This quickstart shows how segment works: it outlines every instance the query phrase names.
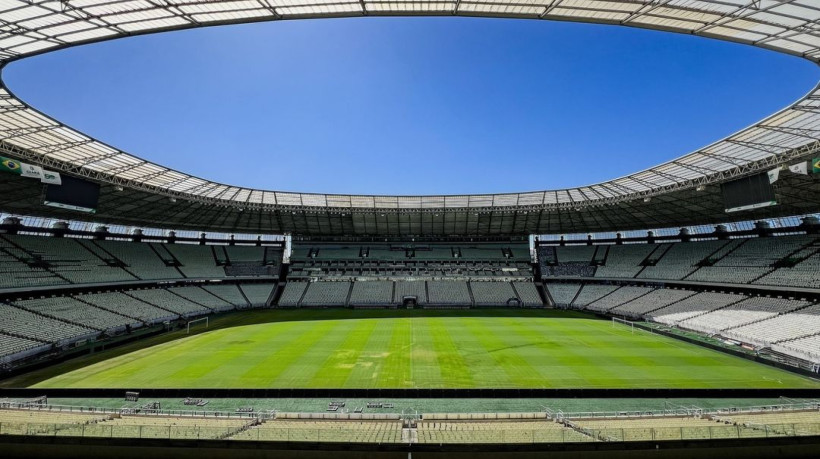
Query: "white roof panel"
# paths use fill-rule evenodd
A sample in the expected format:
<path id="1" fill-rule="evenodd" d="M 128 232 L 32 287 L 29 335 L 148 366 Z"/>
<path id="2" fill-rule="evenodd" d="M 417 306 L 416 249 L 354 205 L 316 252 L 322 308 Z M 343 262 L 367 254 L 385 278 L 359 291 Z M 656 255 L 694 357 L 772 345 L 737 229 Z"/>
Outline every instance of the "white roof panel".
<path id="1" fill-rule="evenodd" d="M 748 0 L 494 0 L 437 1 L 279 0 L 71 0 L 67 5 L 54 0 L 0 0 L 0 63 L 68 45 L 127 36 L 134 33 L 266 19 L 358 16 L 367 14 L 448 15 L 456 14 L 557 19 L 617 24 L 666 30 L 751 44 L 820 62 L 820 4 L 815 0 L 763 0 L 752 6 Z M 491 195 L 435 196 L 359 196 L 308 194 L 247 189 L 215 183 L 153 164 L 93 139 L 34 110 L 0 89 L 0 142 L 22 149 L 27 160 L 44 163 L 62 162 L 67 169 L 81 167 L 98 174 L 99 181 L 128 181 L 128 186 L 181 194 L 188 200 L 204 198 L 220 202 L 333 208 L 438 209 L 534 206 L 566 204 L 573 206 L 601 200 L 636 199 L 644 193 L 662 192 L 669 185 L 691 186 L 694 182 L 764 158 L 775 157 L 820 140 L 820 90 L 755 125 L 701 149 L 645 171 L 587 187 L 570 189 Z"/>

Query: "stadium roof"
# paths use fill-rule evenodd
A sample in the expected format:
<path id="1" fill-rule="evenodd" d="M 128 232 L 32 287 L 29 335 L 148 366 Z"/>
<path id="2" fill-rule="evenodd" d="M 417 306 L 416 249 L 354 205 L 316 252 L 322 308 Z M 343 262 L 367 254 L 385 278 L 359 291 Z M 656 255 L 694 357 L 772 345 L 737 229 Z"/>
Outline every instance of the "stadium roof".
<path id="1" fill-rule="evenodd" d="M 69 127 L 26 105 L 3 86 L 0 90 L 0 150 L 19 159 L 126 189 L 135 196 L 172 198 L 190 206 L 206 206 L 225 215 L 251 212 L 322 212 L 335 215 L 367 214 L 376 219 L 384 212 L 442 212 L 464 217 L 477 212 L 511 212 L 517 215 L 564 213 L 563 220 L 574 221 L 569 212 L 600 212 L 603 205 L 614 211 L 663 197 L 680 204 L 686 199 L 697 209 L 704 197 L 691 192 L 699 188 L 716 194 L 714 184 L 811 156 L 820 150 L 820 87 L 785 109 L 748 128 L 701 149 L 652 168 L 606 182 L 576 188 L 518 193 L 451 196 L 373 196 L 339 195 L 257 190 L 216 183 L 158 165 L 112 147 Z M 820 60 L 820 4 L 815 0 L 491 0 L 421 1 L 315 0 L 0 0 L 0 63 L 75 45 L 141 34 L 223 24 L 305 18 L 405 15 L 484 16 L 604 23 L 676 32 L 742 43 L 802 57 L 816 63 Z M 578 225 L 526 225 L 529 232 L 616 230 L 652 222 L 665 225 L 688 224 L 683 210 L 678 218 L 638 218 L 614 219 L 590 229 L 578 216 Z M 818 195 L 818 184 L 810 179 L 788 193 L 798 197 L 792 206 L 780 205 L 761 214 L 820 211 L 819 202 L 808 198 L 802 203 L 798 193 Z M 329 227 L 278 225 L 276 229 L 260 224 L 250 228 L 236 222 L 214 226 L 213 220 L 202 229 L 232 230 L 240 227 L 255 232 L 297 232 L 338 234 Z M 701 222 L 727 220 L 719 205 L 697 211 Z M 123 223 L 123 216 L 99 212 L 98 217 Z M 156 220 L 172 222 L 174 215 L 155 215 Z M 51 212 L 33 206 L 28 213 Z M 384 226 L 392 235 L 400 229 Z M 653 204 L 660 217 L 664 210 Z M 6 194 L 6 203 L 15 196 Z M 131 216 L 130 224 L 140 224 Z"/>

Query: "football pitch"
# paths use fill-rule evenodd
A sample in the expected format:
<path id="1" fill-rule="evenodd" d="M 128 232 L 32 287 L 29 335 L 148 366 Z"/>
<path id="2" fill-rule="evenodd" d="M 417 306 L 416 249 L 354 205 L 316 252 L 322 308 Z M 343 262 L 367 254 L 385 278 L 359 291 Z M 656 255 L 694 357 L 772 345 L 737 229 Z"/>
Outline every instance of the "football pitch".
<path id="1" fill-rule="evenodd" d="M 688 343 L 594 318 L 577 312 L 546 310 L 488 311 L 385 311 L 381 312 L 280 310 L 266 312 L 266 322 L 212 330 L 106 359 L 38 382 L 34 387 L 99 388 L 771 388 L 820 387 L 816 380 Z"/>

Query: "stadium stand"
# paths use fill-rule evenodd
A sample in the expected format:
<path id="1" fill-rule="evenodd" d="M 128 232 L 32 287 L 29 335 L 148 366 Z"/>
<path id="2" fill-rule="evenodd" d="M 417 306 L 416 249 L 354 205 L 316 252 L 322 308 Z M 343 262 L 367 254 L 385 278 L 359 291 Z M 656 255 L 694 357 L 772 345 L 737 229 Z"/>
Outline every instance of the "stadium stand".
<path id="1" fill-rule="evenodd" d="M 557 247 L 555 251 L 556 253 L 556 261 L 559 263 L 565 263 L 569 262 L 574 263 L 582 263 L 591 264 L 597 247 L 592 246 L 588 246 L 575 246 Z"/>
<path id="2" fill-rule="evenodd" d="M 628 302 L 635 300 L 653 291 L 653 288 L 648 287 L 628 286 L 624 286 L 601 298 L 587 304 L 586 309 L 587 309 L 599 312 L 604 312 Z"/>
<path id="3" fill-rule="evenodd" d="M 172 312 L 152 305 L 121 292 L 106 292 L 102 293 L 77 295 L 74 297 L 79 300 L 97 307 L 103 309 L 150 324 L 174 319 L 179 315 Z"/>
<path id="4" fill-rule="evenodd" d="M 715 310 L 720 309 L 745 299 L 744 295 L 707 292 L 702 292 L 684 299 L 666 307 L 649 312 L 644 316 L 657 322 L 669 325 L 676 325 L 683 321 Z"/>
<path id="5" fill-rule="evenodd" d="M 375 443 L 402 443 L 403 422 L 397 420 L 389 421 L 358 421 L 352 420 L 334 421 L 312 420 L 285 420 L 276 419 L 266 421 L 259 425 L 231 437 L 236 440 L 273 441 L 301 441 Z"/>
<path id="6" fill-rule="evenodd" d="M 182 273 L 172 266 L 167 266 L 154 250 L 150 244 L 146 243 L 125 242 L 113 241 L 92 241 L 92 243 L 109 253 L 124 264 L 126 269 L 140 279 L 146 280 L 163 279 L 175 279 L 183 277 Z"/>
<path id="7" fill-rule="evenodd" d="M 519 244 L 451 245 L 392 245 L 364 244 L 353 247 L 330 244 L 322 245 L 294 246 L 289 279 L 334 280 L 356 280 L 361 277 L 395 280 L 409 277 L 430 279 L 451 278 L 458 280 L 493 278 L 501 280 L 528 279 L 532 277 L 528 246 Z"/>
<path id="8" fill-rule="evenodd" d="M 587 435 L 565 427 L 561 424 L 542 420 L 537 421 L 519 420 L 506 422 L 502 421 L 489 421 L 485 422 L 477 421 L 431 421 L 423 420 L 418 423 L 418 443 L 465 443 L 469 444 L 486 443 L 524 443 L 547 442 L 592 441 Z"/>
<path id="9" fill-rule="evenodd" d="M 640 264 L 659 247 L 655 244 L 630 244 L 628 245 L 618 245 L 609 247 L 608 253 L 605 261 L 605 265 L 599 266 L 595 272 L 595 277 L 634 278 L 644 267 Z"/>
<path id="10" fill-rule="evenodd" d="M 69 283 L 82 283 L 111 282 L 132 280 L 136 278 L 119 267 L 110 266 L 91 251 L 87 249 L 76 239 L 33 236 L 23 236 L 5 235 L 4 238 L 14 246 L 22 248 L 29 256 L 30 262 L 35 262 L 45 267 Z"/>
<path id="11" fill-rule="evenodd" d="M 352 289 L 349 304 L 355 307 L 368 307 L 394 305 L 393 294 L 393 281 L 363 281 L 361 282 L 355 282 Z"/>
<path id="12" fill-rule="evenodd" d="M 286 284 L 283 292 L 278 302 L 279 307 L 298 307 L 301 299 L 305 292 L 308 286 L 308 282 L 295 282 L 291 281 Z"/>
<path id="13" fill-rule="evenodd" d="M 66 284 L 69 282 L 48 270 L 41 264 L 35 264 L 32 256 L 14 245 L 4 237 L 0 236 L 0 288 L 23 288 L 47 285 L 55 285 Z"/>
<path id="14" fill-rule="evenodd" d="M 265 249 L 261 247 L 243 246 L 221 246 L 227 254 L 228 261 L 232 263 L 241 262 L 252 262 L 261 264 L 265 262 Z"/>
<path id="15" fill-rule="evenodd" d="M 772 344 L 771 349 L 776 352 L 800 358 L 811 362 L 820 364 L 820 333 L 806 337 Z"/>
<path id="16" fill-rule="evenodd" d="M 525 307 L 539 307 L 543 306 L 543 301 L 535 286 L 532 282 L 513 282 L 512 284 L 521 302 L 521 305 Z"/>
<path id="17" fill-rule="evenodd" d="M 112 332 L 122 330 L 128 325 L 135 327 L 142 325 L 139 321 L 129 317 L 104 310 L 70 297 L 55 297 L 30 300 L 22 300 L 14 302 L 15 305 L 24 309 L 67 322 L 99 330 Z"/>
<path id="18" fill-rule="evenodd" d="M 333 307 L 346 306 L 348 297 L 351 287 L 351 283 L 344 281 L 317 281 L 309 284 L 300 304 L 303 307 Z"/>
<path id="19" fill-rule="evenodd" d="M 428 302 L 426 284 L 424 281 L 406 281 L 395 281 L 395 290 L 394 299 L 400 305 L 404 298 L 415 298 L 417 305 L 426 305 Z"/>
<path id="20" fill-rule="evenodd" d="M 100 331 L 54 319 L 5 304 L 0 303 L 0 331 L 7 335 L 16 336 L 27 339 L 62 345 L 78 339 L 89 338 L 98 335 Z"/>
<path id="21" fill-rule="evenodd" d="M 242 293 L 237 285 L 229 284 L 222 284 L 218 285 L 205 285 L 203 289 L 233 306 L 240 309 L 250 307 L 250 305 Z"/>
<path id="22" fill-rule="evenodd" d="M 240 284 L 241 289 L 250 302 L 252 307 L 262 307 L 267 305 L 267 302 L 277 284 L 269 283 L 260 283 L 258 284 Z"/>
<path id="23" fill-rule="evenodd" d="M 754 284 L 765 285 L 796 286 L 794 287 L 807 286 L 820 286 L 820 239 L 815 239 L 812 244 L 805 248 L 800 252 L 793 255 L 793 259 L 798 261 L 791 267 L 781 267 L 753 282 Z"/>
<path id="24" fill-rule="evenodd" d="M 460 281 L 428 281 L 427 284 L 429 305 L 437 307 L 468 307 L 472 305 L 469 289 L 466 282 Z"/>
<path id="25" fill-rule="evenodd" d="M 578 293 L 581 288 L 581 284 L 545 284 L 546 287 L 556 306 L 566 307 L 570 305 Z"/>
<path id="26" fill-rule="evenodd" d="M 656 289 L 641 297 L 635 299 L 616 307 L 609 311 L 612 314 L 634 318 L 638 318 L 652 311 L 662 308 L 696 294 L 696 292 L 688 290 L 668 289 Z"/>
<path id="27" fill-rule="evenodd" d="M 225 269 L 216 265 L 216 259 L 212 251 L 212 246 L 189 245 L 183 244 L 166 244 L 162 246 L 180 263 L 179 269 L 187 278 L 216 278 L 225 277 Z"/>
<path id="28" fill-rule="evenodd" d="M 510 282 L 480 282 L 472 281 L 470 284 L 475 306 L 495 306 L 520 305 L 520 301 Z"/>
<path id="29" fill-rule="evenodd" d="M 785 410 L 777 410 L 769 412 L 751 412 L 729 413 L 719 413 L 711 417 L 720 422 L 730 423 L 736 425 L 756 428 L 767 434 L 777 435 L 779 429 L 781 434 L 784 432 L 780 429 L 794 429 L 799 431 L 794 433 L 803 435 L 820 434 L 820 412 L 816 409 L 799 411 Z"/>
<path id="30" fill-rule="evenodd" d="M 820 305 L 814 305 L 769 319 L 724 331 L 723 335 L 746 343 L 750 343 L 761 346 L 768 346 L 781 341 L 795 340 L 808 336 L 817 335 L 820 328 Z"/>
<path id="31" fill-rule="evenodd" d="M 704 266 L 689 275 L 686 280 L 713 282 L 750 283 L 772 272 L 775 268 L 775 264 L 801 248 L 812 243 L 812 238 L 808 236 L 783 236 L 779 237 L 753 238 L 745 239 L 733 250 L 729 251 L 711 266 Z"/>
<path id="32" fill-rule="evenodd" d="M 201 287 L 197 286 L 192 286 L 188 287 L 171 287 L 167 289 L 170 292 L 194 303 L 205 306 L 215 311 L 221 311 L 233 309 L 237 306 L 229 302 L 224 299 L 213 294 Z"/>
<path id="33" fill-rule="evenodd" d="M 724 330 L 768 319 L 810 305 L 805 301 L 793 300 L 780 298 L 758 297 L 752 297 L 739 302 L 728 307 L 711 312 L 680 322 L 679 327 L 693 330 L 709 334 L 715 334 Z"/>
<path id="34" fill-rule="evenodd" d="M 463 444 L 492 443 L 500 444 L 656 441 L 757 438 L 814 435 L 820 434 L 820 412 L 813 406 L 786 410 L 776 406 L 746 410 L 722 409 L 708 412 L 696 411 L 689 415 L 604 413 L 591 418 L 583 414 L 553 417 L 544 412 L 528 413 L 479 413 L 423 414 L 413 423 L 403 422 L 397 414 L 362 415 L 353 414 L 333 415 L 327 418 L 320 414 L 296 413 L 257 414 L 242 416 L 227 413 L 209 412 L 178 414 L 151 413 L 147 414 L 131 414 L 128 409 L 104 411 L 93 409 L 80 411 L 74 407 L 24 406 L 20 408 L 0 407 L 0 435 L 16 435 L 167 439 L 226 439 L 240 441 L 371 443 L 459 443 Z"/>
<path id="35" fill-rule="evenodd" d="M 742 240 L 727 241 L 716 240 L 712 241 L 692 242 L 684 242 L 672 244 L 653 265 L 646 266 L 637 276 L 637 278 L 656 279 L 670 279 L 679 280 L 684 278 L 696 270 L 700 263 L 708 259 L 710 255 L 720 257 L 718 251 L 725 247 L 729 251 L 736 245 L 742 242 Z"/>
<path id="36" fill-rule="evenodd" d="M 148 289 L 144 290 L 131 290 L 126 293 L 130 296 L 150 304 L 185 317 L 209 313 L 211 309 L 174 294 L 165 289 Z"/>
<path id="37" fill-rule="evenodd" d="M 620 287 L 616 285 L 603 285 L 592 284 L 588 285 L 584 285 L 570 306 L 577 308 L 582 309 L 591 303 L 613 292 Z"/>
<path id="38" fill-rule="evenodd" d="M 0 364 L 12 361 L 16 358 L 21 358 L 26 356 L 30 353 L 36 353 L 51 347 L 42 342 L 31 339 L 0 333 Z"/>

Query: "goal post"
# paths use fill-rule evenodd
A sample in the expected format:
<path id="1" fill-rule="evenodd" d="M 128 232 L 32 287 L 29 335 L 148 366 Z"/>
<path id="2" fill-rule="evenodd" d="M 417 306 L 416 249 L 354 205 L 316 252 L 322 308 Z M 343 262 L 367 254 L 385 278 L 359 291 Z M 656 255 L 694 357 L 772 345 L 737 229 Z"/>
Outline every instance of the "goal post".
<path id="1" fill-rule="evenodd" d="M 635 330 L 635 322 L 624 319 L 616 318 L 617 317 L 612 317 L 612 328 L 616 327 L 616 324 L 621 324 L 630 327 L 632 333 L 634 334 Z"/>
<path id="2" fill-rule="evenodd" d="M 191 326 L 197 323 L 203 322 L 204 320 L 206 330 L 208 327 L 209 329 L 209 318 L 207 317 L 197 319 L 193 320 L 187 322 L 186 327 L 186 334 L 190 334 Z"/>

